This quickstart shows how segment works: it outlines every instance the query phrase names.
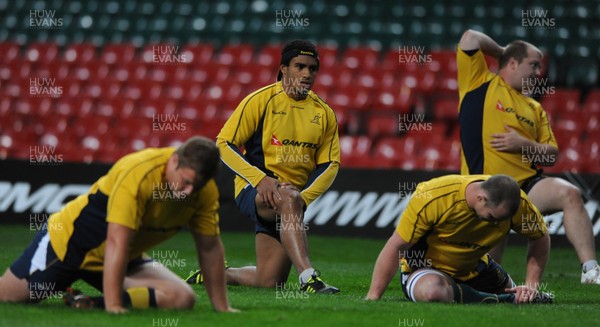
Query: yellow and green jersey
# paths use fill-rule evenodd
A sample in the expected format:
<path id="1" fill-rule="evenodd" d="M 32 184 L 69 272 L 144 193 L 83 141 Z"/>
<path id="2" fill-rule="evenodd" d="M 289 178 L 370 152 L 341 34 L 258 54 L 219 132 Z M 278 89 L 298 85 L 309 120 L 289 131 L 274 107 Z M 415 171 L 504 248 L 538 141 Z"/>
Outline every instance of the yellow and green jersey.
<path id="1" fill-rule="evenodd" d="M 477 276 L 476 269 L 481 258 L 486 261 L 485 254 L 512 230 L 530 239 L 539 239 L 548 231 L 542 216 L 530 201 L 525 193 L 521 190 L 521 203 L 517 212 L 513 217 L 495 224 L 481 220 L 467 205 L 465 194 L 466 187 L 471 183 L 488 179 L 490 175 L 473 175 L 469 176 L 449 175 L 430 180 L 419 184 L 400 219 L 396 231 L 403 240 L 412 245 L 411 250 L 404 254 L 404 258 L 401 263 L 403 272 L 410 272 L 414 269 L 426 267 L 440 270 L 454 278 L 465 281 Z"/>
<path id="2" fill-rule="evenodd" d="M 491 147 L 492 134 L 506 133 L 505 126 L 509 126 L 522 136 L 538 143 L 549 144 L 558 147 L 545 112 L 537 101 L 526 96 L 503 81 L 500 76 L 489 71 L 482 50 L 476 50 L 464 52 L 459 46 L 457 53 L 459 101 L 459 116 L 462 151 L 461 174 L 506 174 L 515 178 L 520 185 L 527 179 L 537 174 L 536 164 L 528 160 L 527 149 L 522 153 L 510 153 L 497 151 Z"/>
<path id="3" fill-rule="evenodd" d="M 246 97 L 238 106 L 223 127 L 217 138 L 217 142 L 223 162 L 236 173 L 235 192 L 236 197 L 249 183 L 254 188 L 264 176 L 270 176 L 284 182 L 288 182 L 299 188 L 306 205 L 310 204 L 331 185 L 338 171 L 340 159 L 340 151 L 338 130 L 336 118 L 332 109 L 311 90 L 305 100 L 297 101 L 289 97 L 283 89 L 280 81 L 256 91 Z"/>
<path id="4" fill-rule="evenodd" d="M 135 235 L 129 248 L 129 260 L 137 258 L 145 251 L 169 238 L 182 228 L 189 227 L 191 231 L 202 235 L 215 236 L 220 234 L 218 210 L 219 206 L 219 193 L 215 181 L 211 180 L 201 189 L 192 193 L 185 198 L 177 199 L 172 196 L 164 175 L 166 164 L 176 148 L 154 148 L 140 151 L 126 156 L 117 161 L 107 174 L 92 185 L 89 192 L 79 196 L 65 205 L 60 211 L 51 215 L 48 222 L 48 230 L 52 247 L 61 261 L 77 264 L 82 269 L 98 271 L 103 267 L 105 243 L 108 223 L 115 223 L 134 230 Z"/>

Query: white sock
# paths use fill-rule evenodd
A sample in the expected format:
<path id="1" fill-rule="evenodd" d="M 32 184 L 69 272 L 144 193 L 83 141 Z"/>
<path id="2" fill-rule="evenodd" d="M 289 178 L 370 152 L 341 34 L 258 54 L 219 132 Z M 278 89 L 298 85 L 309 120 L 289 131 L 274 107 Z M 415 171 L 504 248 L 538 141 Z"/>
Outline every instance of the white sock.
<path id="1" fill-rule="evenodd" d="M 582 269 L 584 273 L 585 273 L 590 270 L 591 270 L 598 264 L 597 261 L 598 260 L 589 260 L 585 262 L 584 262 L 582 266 Z"/>
<path id="2" fill-rule="evenodd" d="M 310 279 L 313 274 L 314 274 L 315 270 L 314 268 L 307 268 L 309 269 L 305 269 L 299 276 L 299 280 L 301 284 L 303 284 Z"/>

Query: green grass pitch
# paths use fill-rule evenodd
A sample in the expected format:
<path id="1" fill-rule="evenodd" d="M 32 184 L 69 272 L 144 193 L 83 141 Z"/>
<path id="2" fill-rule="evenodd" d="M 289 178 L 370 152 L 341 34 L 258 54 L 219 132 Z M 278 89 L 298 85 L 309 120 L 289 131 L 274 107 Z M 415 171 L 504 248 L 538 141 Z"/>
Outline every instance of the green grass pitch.
<path id="1" fill-rule="evenodd" d="M 203 286 L 194 286 L 197 296 L 195 309 L 187 311 L 139 310 L 120 316 L 113 316 L 98 310 L 80 311 L 68 308 L 56 297 L 37 305 L 0 304 L 0 326 L 134 326 L 138 327 L 193 326 L 446 326 L 596 326 L 600 320 L 600 286 L 584 286 L 579 284 L 580 272 L 576 254 L 571 248 L 553 248 L 543 285 L 546 290 L 555 294 L 555 305 L 477 305 L 417 304 L 406 301 L 401 291 L 398 278 L 394 279 L 381 301 L 369 303 L 363 299 L 368 289 L 374 262 L 385 241 L 353 238 L 316 236 L 309 233 L 310 251 L 314 266 L 321 270 L 325 281 L 340 288 L 342 293 L 335 295 L 305 295 L 292 290 L 258 289 L 229 285 L 228 292 L 231 304 L 243 312 L 234 314 L 220 314 L 212 312 Z M 183 278 L 197 266 L 192 239 L 186 231 L 147 253 L 155 256 Z M 26 226 L 2 225 L 0 229 L 0 265 L 3 270 L 18 257 L 34 235 Z M 223 233 L 223 240 L 229 265 L 234 266 L 254 264 L 254 236 L 250 233 Z M 523 282 L 525 270 L 525 247 L 508 246 L 503 266 L 509 271 L 516 282 Z M 74 286 L 90 294 L 99 294 L 96 290 L 78 281 Z M 290 281 L 297 286 L 297 273 L 291 272 Z"/>

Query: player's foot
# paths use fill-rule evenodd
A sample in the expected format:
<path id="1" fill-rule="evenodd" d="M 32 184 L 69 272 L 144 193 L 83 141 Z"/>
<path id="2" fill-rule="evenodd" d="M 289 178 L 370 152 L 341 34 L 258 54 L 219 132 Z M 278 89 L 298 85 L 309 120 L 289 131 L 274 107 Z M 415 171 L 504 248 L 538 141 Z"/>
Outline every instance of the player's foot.
<path id="1" fill-rule="evenodd" d="M 191 271 L 189 276 L 185 279 L 188 284 L 196 285 L 197 284 L 202 284 L 204 280 L 203 279 L 203 275 L 201 269 L 200 269 L 196 271 Z M 225 259 L 224 264 L 225 269 L 229 268 L 227 260 L 226 261 Z"/>
<path id="2" fill-rule="evenodd" d="M 593 269 L 589 270 L 581 275 L 581 283 L 584 284 L 600 284 L 600 266 L 596 265 Z"/>
<path id="3" fill-rule="evenodd" d="M 91 297 L 84 294 L 78 290 L 68 287 L 63 294 L 63 302 L 68 306 L 72 308 L 81 309 L 91 309 L 96 307 L 95 303 Z"/>
<path id="4" fill-rule="evenodd" d="M 538 304 L 549 304 L 553 303 L 554 294 L 543 292 L 538 292 L 538 293 L 535 298 L 531 303 Z"/>
<path id="5" fill-rule="evenodd" d="M 198 284 L 202 284 L 203 282 L 203 275 L 200 269 L 196 271 L 191 271 L 189 276 L 185 279 L 188 284 L 193 284 L 191 285 Z"/>
<path id="6" fill-rule="evenodd" d="M 308 280 L 307 282 L 302 284 L 300 290 L 311 293 L 335 294 L 339 292 L 338 288 L 328 285 L 320 278 L 320 273 L 317 269 L 313 274 Z"/>

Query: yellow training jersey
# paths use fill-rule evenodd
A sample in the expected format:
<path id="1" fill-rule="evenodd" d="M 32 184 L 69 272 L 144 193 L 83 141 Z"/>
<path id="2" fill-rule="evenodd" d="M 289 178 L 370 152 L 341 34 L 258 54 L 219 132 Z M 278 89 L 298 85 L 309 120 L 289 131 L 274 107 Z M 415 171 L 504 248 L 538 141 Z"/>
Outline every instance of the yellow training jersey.
<path id="1" fill-rule="evenodd" d="M 217 142 L 223 162 L 236 173 L 235 192 L 236 197 L 249 183 L 254 188 L 265 175 L 276 178 L 281 181 L 289 182 L 299 188 L 307 206 L 331 185 L 337 173 L 340 160 L 340 149 L 337 122 L 333 110 L 311 90 L 305 100 L 297 101 L 289 97 L 283 89 L 280 81 L 256 91 L 248 96 L 241 102 L 223 127 L 217 138 Z M 239 150 L 243 147 L 244 151 Z"/>
<path id="2" fill-rule="evenodd" d="M 411 250 L 406 252 L 402 261 L 402 272 L 410 272 L 414 269 L 427 267 L 440 270 L 454 278 L 465 281 L 477 276 L 476 269 L 480 259 L 504 237 L 509 233 L 510 229 L 530 239 L 538 239 L 547 233 L 546 226 L 541 214 L 531 203 L 525 193 L 521 190 L 521 205 L 512 219 L 500 222 L 496 225 L 479 219 L 466 203 L 465 191 L 468 184 L 488 179 L 490 175 L 473 175 L 469 176 L 449 175 L 419 183 L 406 209 L 401 216 L 396 231 L 405 242 L 412 244 Z"/>
<path id="3" fill-rule="evenodd" d="M 108 223 L 116 223 L 137 231 L 129 248 L 129 260 L 137 258 L 145 251 L 169 238 L 183 227 L 188 227 L 195 233 L 210 236 L 219 235 L 218 199 L 219 195 L 215 181 L 211 180 L 200 190 L 191 194 L 187 198 L 175 199 L 170 192 L 164 174 L 166 163 L 176 148 L 155 148 L 140 151 L 126 156 L 117 161 L 107 174 L 92 185 L 90 191 L 69 202 L 58 212 L 51 215 L 48 224 L 48 230 L 51 244 L 59 259 L 67 263 L 76 265 L 83 269 L 97 271 L 102 269 L 104 258 L 104 252 Z"/>
<path id="4" fill-rule="evenodd" d="M 510 153 L 497 151 L 491 147 L 492 134 L 506 133 L 505 126 L 509 126 L 522 136 L 538 143 L 549 144 L 558 147 L 550 126 L 547 115 L 538 102 L 528 97 L 504 82 L 500 76 L 489 71 L 482 51 L 478 50 L 472 55 L 467 54 L 459 47 L 457 51 L 459 101 L 459 116 L 462 151 L 461 174 L 506 174 L 515 178 L 520 185 L 527 179 L 537 174 L 536 163 L 529 161 L 545 156 L 534 149 L 524 149 L 519 153 Z"/>

